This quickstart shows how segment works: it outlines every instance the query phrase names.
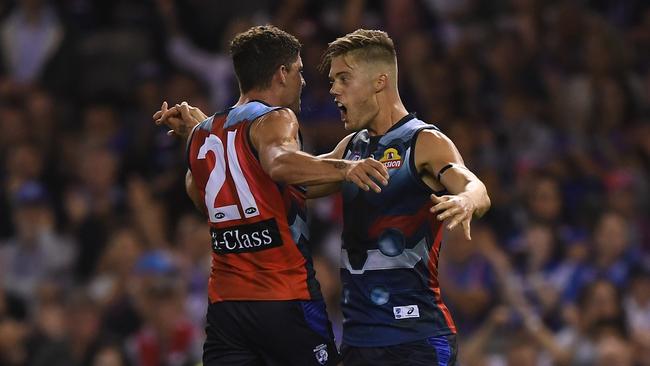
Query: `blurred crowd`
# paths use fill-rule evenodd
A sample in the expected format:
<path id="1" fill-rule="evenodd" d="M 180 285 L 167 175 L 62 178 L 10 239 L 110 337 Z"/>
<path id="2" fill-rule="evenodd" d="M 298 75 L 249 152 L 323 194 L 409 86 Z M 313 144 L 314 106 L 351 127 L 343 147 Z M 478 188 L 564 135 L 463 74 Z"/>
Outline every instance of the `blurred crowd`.
<path id="1" fill-rule="evenodd" d="M 307 86 L 303 93 L 300 119 L 308 153 L 326 153 L 345 135 L 324 74 L 316 70 L 326 43 L 359 27 L 387 30 L 396 43 L 400 70 L 400 90 L 407 109 L 441 128 L 455 143 L 468 165 L 487 185 L 493 205 L 487 216 L 473 223 L 473 241 L 466 241 L 460 232 L 446 232 L 439 268 L 442 293 L 460 331 L 460 365 L 629 365 L 650 366 L 650 4 L 643 0 L 226 0 L 11 0 L 0 2 L 0 365 L 185 366 L 200 362 L 210 260 L 210 240 L 205 222 L 184 194 L 185 147 L 152 123 L 151 116 L 165 100 L 171 103 L 189 102 L 210 115 L 233 104 L 239 93 L 227 50 L 231 36 L 256 24 L 272 23 L 296 35 L 302 43 Z M 311 202 L 311 238 L 316 268 L 337 334 L 341 328 L 337 264 L 341 217 L 339 196 Z"/>

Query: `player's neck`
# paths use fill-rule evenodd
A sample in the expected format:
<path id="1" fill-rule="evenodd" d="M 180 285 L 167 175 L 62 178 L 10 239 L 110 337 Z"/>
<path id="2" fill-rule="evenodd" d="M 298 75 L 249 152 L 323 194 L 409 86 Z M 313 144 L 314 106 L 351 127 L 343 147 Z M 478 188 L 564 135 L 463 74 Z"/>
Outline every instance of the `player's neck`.
<path id="1" fill-rule="evenodd" d="M 380 103 L 379 111 L 373 120 L 368 125 L 368 131 L 371 136 L 377 135 L 383 135 L 395 124 L 408 114 L 408 112 L 401 101 L 398 95 L 397 97 L 385 103 Z"/>
<path id="2" fill-rule="evenodd" d="M 240 94 L 239 100 L 237 102 L 234 106 L 236 107 L 247 103 L 254 100 L 261 101 L 269 105 L 274 106 L 281 106 L 281 102 L 278 97 L 277 93 L 273 93 L 270 88 L 263 90 L 252 90 L 245 93 Z"/>

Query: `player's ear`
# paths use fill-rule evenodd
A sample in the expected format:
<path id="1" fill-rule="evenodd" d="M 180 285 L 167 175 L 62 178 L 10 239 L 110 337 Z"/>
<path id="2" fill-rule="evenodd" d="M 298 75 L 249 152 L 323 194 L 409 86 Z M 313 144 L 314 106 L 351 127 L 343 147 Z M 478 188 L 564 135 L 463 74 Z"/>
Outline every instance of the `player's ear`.
<path id="1" fill-rule="evenodd" d="M 382 91 L 386 88 L 388 82 L 388 78 L 387 74 L 382 73 L 376 78 L 374 84 L 376 94 Z"/>
<path id="2" fill-rule="evenodd" d="M 289 71 L 286 65 L 280 65 L 276 71 L 275 76 L 273 77 L 278 77 L 279 82 L 283 85 L 285 85 L 287 81 L 287 75 Z"/>

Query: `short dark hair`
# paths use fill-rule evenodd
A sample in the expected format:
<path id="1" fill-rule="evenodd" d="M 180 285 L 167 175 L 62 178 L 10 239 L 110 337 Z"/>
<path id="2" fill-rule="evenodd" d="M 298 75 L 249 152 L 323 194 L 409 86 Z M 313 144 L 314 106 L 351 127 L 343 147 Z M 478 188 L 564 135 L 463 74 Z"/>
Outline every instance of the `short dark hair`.
<path id="1" fill-rule="evenodd" d="M 319 68 L 322 72 L 326 72 L 329 68 L 333 58 L 344 55 L 351 52 L 358 52 L 361 59 L 373 61 L 384 61 L 390 63 L 394 63 L 396 58 L 396 53 L 393 41 L 385 31 L 359 29 L 355 31 L 337 39 L 330 43 L 323 56 Z"/>
<path id="2" fill-rule="evenodd" d="M 235 36 L 230 45 L 230 50 L 235 70 L 240 86 L 241 92 L 245 93 L 253 89 L 264 89 L 270 86 L 273 74 L 282 65 L 289 67 L 298 58 L 301 48 L 300 42 L 292 35 L 272 25 L 253 27 Z"/>

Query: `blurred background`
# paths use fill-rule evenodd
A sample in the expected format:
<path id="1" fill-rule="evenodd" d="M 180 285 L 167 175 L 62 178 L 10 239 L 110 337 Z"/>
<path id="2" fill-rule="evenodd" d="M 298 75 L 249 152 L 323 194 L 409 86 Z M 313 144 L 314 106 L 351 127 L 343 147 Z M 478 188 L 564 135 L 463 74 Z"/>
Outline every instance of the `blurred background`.
<path id="1" fill-rule="evenodd" d="M 487 184 L 493 205 L 486 217 L 474 222 L 471 243 L 458 232 L 446 233 L 439 268 L 442 293 L 460 330 L 460 365 L 650 365 L 650 4 L 642 0 L 237 0 L 3 0 L 0 6 L 0 365 L 183 366 L 200 362 L 211 250 L 207 226 L 184 195 L 184 146 L 153 125 L 151 117 L 164 100 L 174 103 L 186 101 L 211 114 L 235 103 L 238 91 L 227 49 L 231 36 L 256 24 L 272 23 L 296 35 L 303 44 L 306 86 L 300 119 L 308 153 L 326 153 L 345 135 L 325 77 L 315 69 L 328 42 L 359 27 L 385 29 L 394 39 L 399 57 L 401 98 L 421 119 L 436 124 L 455 142 L 469 167 Z M 312 243 L 318 273 L 339 341 L 341 328 L 337 261 L 341 220 L 340 199 L 336 196 L 311 202 Z"/>

